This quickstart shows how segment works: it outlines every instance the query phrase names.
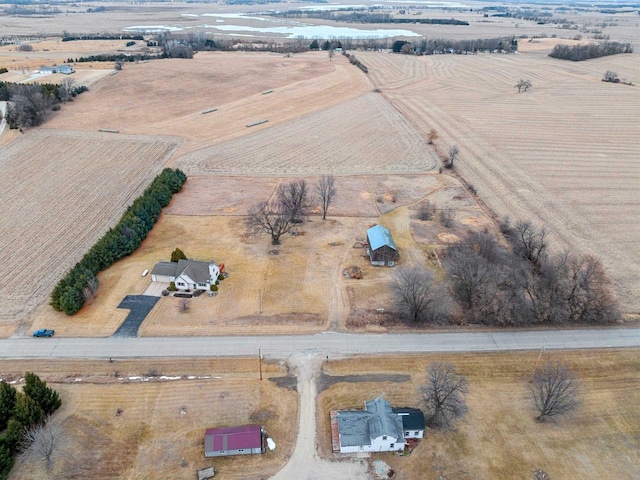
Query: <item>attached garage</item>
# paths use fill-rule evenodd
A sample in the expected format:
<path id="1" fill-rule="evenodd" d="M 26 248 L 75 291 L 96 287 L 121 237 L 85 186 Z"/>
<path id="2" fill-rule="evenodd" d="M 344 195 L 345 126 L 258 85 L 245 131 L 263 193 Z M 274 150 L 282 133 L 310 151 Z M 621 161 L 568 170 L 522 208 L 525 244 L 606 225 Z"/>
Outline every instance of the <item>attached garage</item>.
<path id="1" fill-rule="evenodd" d="M 170 282 L 175 281 L 176 276 L 176 272 L 178 265 L 176 262 L 158 262 L 153 268 L 151 273 L 152 281 L 157 282 L 169 283 Z"/>

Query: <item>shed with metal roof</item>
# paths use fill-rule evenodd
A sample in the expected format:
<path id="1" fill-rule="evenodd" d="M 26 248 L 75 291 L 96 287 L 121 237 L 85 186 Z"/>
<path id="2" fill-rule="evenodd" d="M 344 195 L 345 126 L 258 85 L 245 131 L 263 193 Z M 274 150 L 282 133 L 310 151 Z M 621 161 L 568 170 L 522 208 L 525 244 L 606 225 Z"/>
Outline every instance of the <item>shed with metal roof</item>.
<path id="1" fill-rule="evenodd" d="M 261 454 L 265 452 L 264 443 L 264 431 L 260 425 L 244 425 L 246 426 L 214 428 L 206 430 L 204 440 L 204 447 L 205 457 L 211 457 L 254 454 Z"/>
<path id="2" fill-rule="evenodd" d="M 367 251 L 372 265 L 385 266 L 394 266 L 399 257 L 398 249 L 388 229 L 380 225 L 375 225 L 367 230 L 367 238 L 368 244 Z"/>

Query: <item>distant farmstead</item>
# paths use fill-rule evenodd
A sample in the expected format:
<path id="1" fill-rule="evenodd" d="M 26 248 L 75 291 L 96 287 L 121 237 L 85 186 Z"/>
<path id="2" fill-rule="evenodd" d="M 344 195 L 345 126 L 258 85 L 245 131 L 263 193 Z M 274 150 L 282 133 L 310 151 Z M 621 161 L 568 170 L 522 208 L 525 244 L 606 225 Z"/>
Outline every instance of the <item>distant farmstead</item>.
<path id="1" fill-rule="evenodd" d="M 205 262 L 181 259 L 177 262 L 160 261 L 154 266 L 151 272 L 152 281 L 168 283 L 173 282 L 178 289 L 209 290 L 211 286 L 215 284 L 220 274 L 220 267 L 212 261 Z"/>
<path id="2" fill-rule="evenodd" d="M 206 430 L 204 440 L 204 449 L 205 457 L 211 457 L 256 454 L 263 454 L 265 451 L 265 436 L 264 431 L 260 425 L 245 425 L 247 426 L 216 428 Z"/>
<path id="3" fill-rule="evenodd" d="M 367 230 L 367 243 L 368 241 L 367 254 L 369 255 L 371 264 L 379 266 L 394 266 L 399 257 L 398 249 L 394 242 L 389 230 L 381 225 L 377 225 Z"/>
<path id="4" fill-rule="evenodd" d="M 65 65 L 53 66 L 51 67 L 41 66 L 39 70 L 40 73 L 59 73 L 69 75 L 75 72 L 75 71 L 71 65 Z"/>

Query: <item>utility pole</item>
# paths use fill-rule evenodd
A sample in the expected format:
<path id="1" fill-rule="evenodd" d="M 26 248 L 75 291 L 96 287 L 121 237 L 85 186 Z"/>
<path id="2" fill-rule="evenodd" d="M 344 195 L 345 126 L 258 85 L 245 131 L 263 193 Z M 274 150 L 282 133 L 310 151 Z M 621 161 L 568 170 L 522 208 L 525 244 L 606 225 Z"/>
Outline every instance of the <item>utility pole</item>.
<path id="1" fill-rule="evenodd" d="M 259 299 L 258 297 L 259 303 L 258 314 L 261 314 L 262 312 L 262 300 L 261 289 L 259 289 Z"/>
<path id="2" fill-rule="evenodd" d="M 262 360 L 261 349 L 259 349 L 259 364 L 260 378 L 261 382 L 263 380 L 262 373 Z"/>

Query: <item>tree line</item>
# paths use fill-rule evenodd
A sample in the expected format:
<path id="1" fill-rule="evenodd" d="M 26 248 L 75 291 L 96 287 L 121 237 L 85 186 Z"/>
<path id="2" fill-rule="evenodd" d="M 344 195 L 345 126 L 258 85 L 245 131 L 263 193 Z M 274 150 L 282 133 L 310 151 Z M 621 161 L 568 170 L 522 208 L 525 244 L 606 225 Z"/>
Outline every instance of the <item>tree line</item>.
<path id="1" fill-rule="evenodd" d="M 72 78 L 66 78 L 59 84 L 19 84 L 0 81 L 0 100 L 9 101 L 6 118 L 9 127 L 13 129 L 40 125 L 45 121 L 48 114 L 53 110 L 59 109 L 59 104 L 72 101 L 74 97 L 88 89 L 85 85 L 77 86 Z"/>
<path id="2" fill-rule="evenodd" d="M 103 34 L 99 35 L 72 35 L 65 31 L 62 40 L 63 42 L 83 40 L 136 40 L 143 41 L 144 37 L 141 35 L 130 35 L 126 34 L 112 35 L 107 35 Z"/>
<path id="3" fill-rule="evenodd" d="M 180 191 L 186 180 L 186 176 L 182 171 L 165 168 L 144 192 L 126 211 L 116 226 L 108 230 L 71 270 L 57 283 L 50 296 L 50 304 L 55 310 L 64 312 L 71 316 L 81 309 L 87 299 L 94 295 L 98 287 L 97 274 L 107 268 L 120 259 L 133 253 L 143 241 L 158 219 L 163 208 L 169 204 L 173 194 Z"/>
<path id="4" fill-rule="evenodd" d="M 56 411 L 61 405 L 61 401 L 56 391 L 52 389 L 34 373 L 27 372 L 25 376 L 25 382 L 21 392 L 4 380 L 0 381 L 0 432 L 4 432 L 0 437 L 0 480 L 7 479 L 15 460 L 15 456 L 32 445 L 43 440 L 36 434 L 48 421 L 48 417 Z M 46 459 L 50 462 L 51 451 Z"/>
<path id="5" fill-rule="evenodd" d="M 281 18 L 313 18 L 352 23 L 379 23 L 402 24 L 425 24 L 448 25 L 464 25 L 469 26 L 468 22 L 455 19 L 409 18 L 396 18 L 390 14 L 382 13 L 373 13 L 365 11 L 351 11 L 347 12 L 341 11 L 315 11 L 289 10 L 287 11 L 270 13 L 269 15 Z"/>
<path id="6" fill-rule="evenodd" d="M 470 235 L 459 244 L 450 245 L 445 252 L 443 266 L 448 277 L 438 284 L 430 271 L 422 267 L 397 269 L 391 286 L 395 310 L 400 318 L 412 323 L 421 322 L 442 324 L 463 323 L 502 326 L 584 324 L 602 324 L 616 322 L 621 316 L 611 282 L 600 260 L 592 255 L 579 256 L 568 252 L 553 254 L 549 252 L 547 231 L 529 222 L 519 221 L 513 226 L 505 220 L 501 227 L 512 248 L 504 248 L 491 235 L 484 233 Z"/>
<path id="7" fill-rule="evenodd" d="M 625 43 L 609 41 L 601 43 L 593 43 L 586 45 L 565 45 L 559 44 L 555 46 L 549 54 L 550 57 L 566 60 L 575 61 L 582 61 L 594 58 L 618 54 L 629 53 L 633 53 L 633 48 L 630 43 Z"/>

